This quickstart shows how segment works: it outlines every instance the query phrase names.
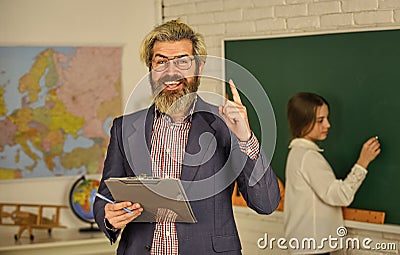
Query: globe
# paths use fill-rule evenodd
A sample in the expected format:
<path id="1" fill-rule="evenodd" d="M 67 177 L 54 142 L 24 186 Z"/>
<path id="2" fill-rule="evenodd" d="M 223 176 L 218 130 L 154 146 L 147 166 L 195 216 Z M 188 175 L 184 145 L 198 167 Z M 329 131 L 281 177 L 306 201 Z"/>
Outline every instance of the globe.
<path id="1" fill-rule="evenodd" d="M 93 224 L 95 223 L 93 209 L 93 205 L 100 182 L 97 180 L 91 179 L 87 179 L 83 176 L 75 182 L 72 187 L 70 191 L 70 195 L 69 200 L 71 208 L 73 212 L 77 217 L 83 221 L 91 224 L 90 229 L 80 229 L 81 231 L 92 230 L 98 230 L 93 228 Z"/>

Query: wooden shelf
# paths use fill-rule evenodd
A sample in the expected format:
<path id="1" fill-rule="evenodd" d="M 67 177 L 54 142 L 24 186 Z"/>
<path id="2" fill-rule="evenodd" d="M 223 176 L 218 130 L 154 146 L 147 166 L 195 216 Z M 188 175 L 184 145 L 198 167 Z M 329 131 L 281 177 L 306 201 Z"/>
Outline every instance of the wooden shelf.
<path id="1" fill-rule="evenodd" d="M 7 227 L 0 227 L 0 254 L 15 255 L 27 254 L 34 255 L 58 254 L 59 255 L 97 255 L 114 254 L 117 247 L 117 244 L 112 245 L 102 232 L 92 232 L 82 233 L 77 229 L 53 229 L 50 237 L 46 230 L 34 230 L 35 239 L 31 242 L 27 235 L 23 235 L 20 240 L 16 241 L 14 239 L 14 235 L 17 231 L 17 228 Z"/>

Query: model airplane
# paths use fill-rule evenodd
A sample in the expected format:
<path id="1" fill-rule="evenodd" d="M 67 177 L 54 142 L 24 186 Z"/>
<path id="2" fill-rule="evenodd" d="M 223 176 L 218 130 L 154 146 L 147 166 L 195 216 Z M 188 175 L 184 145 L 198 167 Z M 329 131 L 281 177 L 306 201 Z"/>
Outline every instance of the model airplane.
<path id="1" fill-rule="evenodd" d="M 60 208 L 67 208 L 67 206 L 63 205 L 28 204 L 5 203 L 0 203 L 0 225 L 9 226 L 19 226 L 18 234 L 13 235 L 16 241 L 20 239 L 22 234 L 25 230 L 28 230 L 30 240 L 35 239 L 32 233 L 32 229 L 47 229 L 50 236 L 52 228 L 65 228 L 65 226 L 60 225 L 59 221 L 60 213 Z M 45 217 L 42 215 L 46 215 L 53 212 L 52 218 Z"/>

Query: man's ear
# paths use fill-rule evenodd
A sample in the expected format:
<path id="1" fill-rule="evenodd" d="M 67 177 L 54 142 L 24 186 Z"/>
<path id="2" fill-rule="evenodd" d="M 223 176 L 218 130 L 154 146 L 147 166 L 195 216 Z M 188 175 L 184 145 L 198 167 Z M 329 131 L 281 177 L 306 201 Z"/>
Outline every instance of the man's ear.
<path id="1" fill-rule="evenodd" d="M 199 70 L 198 68 L 199 72 L 198 75 L 201 76 L 204 66 L 205 66 L 205 62 L 204 61 L 200 61 Z"/>

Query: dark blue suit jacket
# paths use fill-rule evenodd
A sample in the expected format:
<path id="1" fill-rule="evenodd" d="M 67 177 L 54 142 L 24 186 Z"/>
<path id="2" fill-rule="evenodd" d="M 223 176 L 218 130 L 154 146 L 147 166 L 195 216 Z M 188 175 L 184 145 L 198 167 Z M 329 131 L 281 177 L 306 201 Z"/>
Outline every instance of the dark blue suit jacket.
<path id="1" fill-rule="evenodd" d="M 269 161 L 262 150 L 257 160 L 251 160 L 247 155 L 240 151 L 236 137 L 231 133 L 218 113 L 218 107 L 206 103 L 198 97 L 192 119 L 181 175 L 181 179 L 198 223 L 176 223 L 179 242 L 179 254 L 241 254 L 241 246 L 233 214 L 231 200 L 235 179 L 239 188 L 249 207 L 261 214 L 270 214 L 277 208 L 280 198 L 280 194 L 276 176 L 269 165 Z M 113 177 L 135 176 L 142 173 L 151 174 L 150 142 L 152 125 L 154 118 L 154 105 L 148 109 L 115 119 L 111 131 L 111 136 L 103 171 L 99 192 L 112 199 L 111 195 L 103 180 Z M 118 248 L 118 254 L 150 254 L 155 223 L 139 223 L 133 221 L 126 226 L 122 233 Z M 94 205 L 95 219 L 100 228 L 112 242 L 115 242 L 120 231 L 114 233 L 105 229 L 104 222 L 104 200 L 96 199 Z"/>

